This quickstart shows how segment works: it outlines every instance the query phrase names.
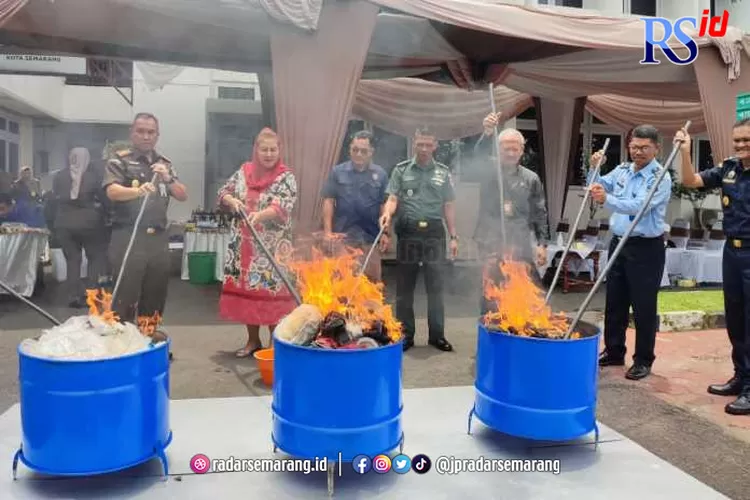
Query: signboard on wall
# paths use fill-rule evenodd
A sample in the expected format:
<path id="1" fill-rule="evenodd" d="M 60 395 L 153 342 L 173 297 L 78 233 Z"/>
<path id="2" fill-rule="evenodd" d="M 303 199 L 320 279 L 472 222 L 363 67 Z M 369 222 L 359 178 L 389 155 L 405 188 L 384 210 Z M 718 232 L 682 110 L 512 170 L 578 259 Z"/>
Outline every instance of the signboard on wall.
<path id="1" fill-rule="evenodd" d="M 77 57 L 67 57 L 52 55 L 28 54 L 0 54 L 0 73 L 31 74 L 56 75 L 85 75 L 87 71 L 86 59 Z"/>

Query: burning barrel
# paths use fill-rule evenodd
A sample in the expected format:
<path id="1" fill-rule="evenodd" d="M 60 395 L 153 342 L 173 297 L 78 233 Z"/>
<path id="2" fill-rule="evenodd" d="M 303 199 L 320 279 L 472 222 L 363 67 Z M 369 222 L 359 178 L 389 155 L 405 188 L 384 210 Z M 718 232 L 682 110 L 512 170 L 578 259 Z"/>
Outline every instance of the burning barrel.
<path id="1" fill-rule="evenodd" d="M 295 261 L 289 265 L 295 272 L 303 303 L 278 323 L 273 335 L 274 362 L 272 439 L 275 447 L 293 456 L 301 458 L 327 457 L 334 460 L 352 461 L 357 455 L 365 454 L 371 456 L 390 452 L 403 443 L 401 382 L 403 351 L 400 323 L 395 319 L 392 309 L 385 303 L 382 284 L 372 282 L 358 270 L 358 253 L 346 251 L 336 256 L 327 256 L 313 248 L 312 259 Z"/>
<path id="2" fill-rule="evenodd" d="M 509 435 L 538 440 L 562 441 L 574 439 L 596 430 L 596 402 L 597 398 L 599 329 L 592 324 L 578 323 L 579 339 L 540 338 L 490 330 L 480 322 L 478 329 L 474 414 L 487 426 Z"/>
<path id="3" fill-rule="evenodd" d="M 172 439 L 169 421 L 169 340 L 153 344 L 133 324 L 129 335 L 118 333 L 98 338 L 95 332 L 87 341 L 74 331 L 95 318 L 72 317 L 58 328 L 67 328 L 71 335 L 53 348 L 52 343 L 66 334 L 48 333 L 38 339 L 25 341 L 18 347 L 19 365 L 19 382 L 22 441 L 13 463 L 14 475 L 19 461 L 31 469 L 44 474 L 64 476 L 81 476 L 101 474 L 126 469 L 156 458 L 160 459 L 167 475 L 167 461 L 164 451 Z M 45 347 L 49 350 L 64 350 L 77 341 L 79 346 L 90 345 L 90 352 L 100 355 L 85 359 L 89 353 L 76 354 L 77 359 L 42 355 Z M 110 356 L 102 353 L 108 347 L 128 354 Z"/>
<path id="4" fill-rule="evenodd" d="M 553 314 L 550 307 L 546 305 L 541 291 L 529 278 L 523 264 L 510 261 L 499 264 L 505 279 L 500 286 L 485 280 L 485 296 L 497 309 L 487 313 L 478 324 L 475 390 L 475 403 L 469 417 L 469 432 L 473 415 L 489 427 L 509 435 L 536 440 L 567 441 L 598 431 L 596 424 L 596 411 L 600 330 L 594 325 L 579 321 L 571 338 L 565 338 L 571 320 L 562 314 Z"/>
<path id="5" fill-rule="evenodd" d="M 403 433 L 401 424 L 402 404 L 401 381 L 403 349 L 400 342 L 381 347 L 361 349 L 319 349 L 297 345 L 274 338 L 273 426 L 272 437 L 275 446 L 293 456 L 301 458 L 327 457 L 334 460 L 351 461 L 358 455 L 374 456 L 392 451 L 402 443 Z"/>

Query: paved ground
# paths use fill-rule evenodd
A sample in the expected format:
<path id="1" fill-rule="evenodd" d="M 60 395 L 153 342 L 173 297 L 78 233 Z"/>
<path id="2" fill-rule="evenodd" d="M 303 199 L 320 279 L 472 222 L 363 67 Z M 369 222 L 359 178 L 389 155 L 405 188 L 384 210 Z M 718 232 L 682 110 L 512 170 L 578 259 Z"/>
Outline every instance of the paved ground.
<path id="1" fill-rule="evenodd" d="M 709 395 L 704 391 L 707 384 L 725 379 L 730 373 L 726 335 L 723 331 L 659 334 L 657 345 L 657 359 L 652 377 L 640 382 L 626 381 L 621 368 L 607 368 L 601 373 L 598 414 L 601 421 L 733 499 L 750 499 L 750 417 L 730 417 L 721 412 L 726 399 Z M 232 352 L 243 344 L 243 327 L 221 322 L 216 315 L 217 287 L 197 287 L 174 279 L 165 321 L 174 342 L 175 359 L 172 369 L 172 394 L 175 399 L 265 395 L 270 391 L 261 383 L 253 360 L 235 358 Z M 447 335 L 456 348 L 454 353 L 442 353 L 432 348 L 419 346 L 405 354 L 404 383 L 405 388 L 466 385 L 473 383 L 477 304 L 476 277 L 464 270 L 455 270 L 446 299 Z M 48 325 L 34 313 L 9 300 L 0 300 L 0 411 L 4 410 L 17 401 L 17 363 L 15 348 L 22 339 L 36 335 Z M 61 319 L 75 313 L 57 304 L 57 288 L 51 285 L 37 300 Z M 557 309 L 572 311 L 581 303 L 585 294 L 554 295 L 553 304 Z M 419 317 L 417 343 L 426 343 L 425 300 L 420 296 L 416 309 Z M 587 319 L 600 320 L 603 297 L 599 294 L 592 302 Z"/>

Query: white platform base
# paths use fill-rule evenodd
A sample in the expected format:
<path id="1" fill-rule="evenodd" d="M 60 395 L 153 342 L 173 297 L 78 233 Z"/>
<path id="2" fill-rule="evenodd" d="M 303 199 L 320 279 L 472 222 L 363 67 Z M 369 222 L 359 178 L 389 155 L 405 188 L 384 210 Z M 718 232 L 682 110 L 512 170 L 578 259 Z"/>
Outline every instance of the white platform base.
<path id="1" fill-rule="evenodd" d="M 487 428 L 475 418 L 471 435 L 467 435 L 467 416 L 473 404 L 474 390 L 471 386 L 445 388 L 404 390 L 403 426 L 405 435 L 404 454 L 426 454 L 433 460 L 433 469 L 424 475 L 368 472 L 364 475 L 357 475 L 349 464 L 343 464 L 341 477 L 336 473 L 334 499 L 408 498 L 458 499 L 471 497 L 489 499 L 560 499 L 581 498 L 632 499 L 634 492 L 642 499 L 697 498 L 704 500 L 727 498 L 605 426 L 600 425 L 601 434 L 598 446 L 592 444 L 593 436 L 578 443 L 563 444 L 531 442 L 502 435 Z M 162 478 L 159 460 L 120 473 L 89 478 L 52 478 L 36 474 L 19 463 L 18 479 L 14 481 L 11 474 L 12 458 L 20 443 L 20 412 L 17 404 L 0 417 L 0 451 L 6 459 L 7 473 L 0 475 L 0 498 L 89 498 L 168 499 L 329 498 L 326 473 L 279 473 L 235 472 L 196 474 L 189 467 L 190 458 L 199 452 L 215 459 L 233 457 L 238 459 L 284 457 L 272 453 L 270 397 L 176 400 L 171 403 L 171 421 L 174 439 L 167 451 L 169 459 L 169 478 Z M 482 456 L 486 458 L 561 459 L 561 473 L 531 472 L 489 472 L 440 475 L 435 470 L 435 460 L 442 455 L 471 459 Z"/>

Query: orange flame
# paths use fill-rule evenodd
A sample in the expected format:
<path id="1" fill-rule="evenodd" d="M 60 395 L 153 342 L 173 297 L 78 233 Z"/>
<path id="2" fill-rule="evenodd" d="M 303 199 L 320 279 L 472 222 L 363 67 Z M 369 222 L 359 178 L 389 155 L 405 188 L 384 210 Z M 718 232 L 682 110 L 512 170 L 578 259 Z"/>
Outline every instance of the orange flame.
<path id="1" fill-rule="evenodd" d="M 317 307 L 324 316 L 331 312 L 337 312 L 364 329 L 372 328 L 376 321 L 382 321 L 389 337 L 395 342 L 401 338 L 401 324 L 396 320 L 391 307 L 385 303 L 382 284 L 370 281 L 364 274 L 357 275 L 360 267 L 359 258 L 363 252 L 347 247 L 340 255 L 331 257 L 324 256 L 320 250 L 312 248 L 312 260 L 307 261 L 295 260 L 288 263 L 289 268 L 296 273 L 301 296 L 303 303 Z"/>
<path id="2" fill-rule="evenodd" d="M 113 324 L 119 321 L 119 316 L 112 311 L 112 294 L 108 293 L 103 289 L 86 289 L 86 295 L 87 297 L 86 302 L 89 308 L 89 315 L 98 317 L 109 324 Z"/>
<path id="3" fill-rule="evenodd" d="M 139 316 L 137 319 L 137 325 L 139 329 L 144 335 L 151 336 L 153 335 L 161 323 L 162 318 L 158 312 L 151 316 Z"/>
<path id="4" fill-rule="evenodd" d="M 530 279 L 528 267 L 526 263 L 509 260 L 499 262 L 499 268 L 505 279 L 503 283 L 498 286 L 485 276 L 484 281 L 484 292 L 486 300 L 495 305 L 496 311 L 489 311 L 483 318 L 486 325 L 490 328 L 523 336 L 530 336 L 536 333 L 545 334 L 550 337 L 561 337 L 566 334 L 570 324 L 568 318 L 563 314 L 554 314 L 550 306 L 545 303 L 544 292 Z M 574 332 L 570 338 L 580 338 L 580 333 Z"/>
<path id="5" fill-rule="evenodd" d="M 86 301 L 89 308 L 89 315 L 98 317 L 107 323 L 111 325 L 120 321 L 119 317 L 112 309 L 112 294 L 102 289 L 89 289 L 85 291 L 87 297 Z M 161 323 L 161 317 L 158 312 L 153 316 L 142 316 L 137 318 L 137 326 L 143 335 L 152 336 Z"/>

